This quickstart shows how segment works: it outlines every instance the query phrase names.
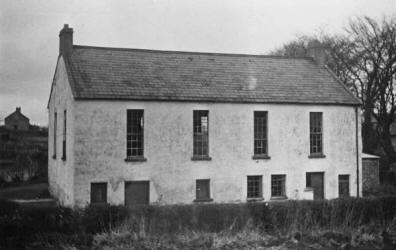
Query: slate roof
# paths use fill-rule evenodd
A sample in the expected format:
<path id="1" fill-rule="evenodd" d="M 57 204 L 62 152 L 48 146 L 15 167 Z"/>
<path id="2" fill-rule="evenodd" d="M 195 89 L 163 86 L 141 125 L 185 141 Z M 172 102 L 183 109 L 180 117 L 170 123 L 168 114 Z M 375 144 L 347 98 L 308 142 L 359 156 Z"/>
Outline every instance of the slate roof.
<path id="1" fill-rule="evenodd" d="M 3 119 L 6 120 L 7 120 L 11 118 L 12 117 L 16 116 L 18 118 L 16 119 L 21 118 L 25 120 L 29 121 L 29 118 L 24 115 L 20 112 L 16 111 L 15 111 L 9 115 Z"/>
<path id="2" fill-rule="evenodd" d="M 76 99 L 158 100 L 225 102 L 252 103 L 292 103 L 325 104 L 360 105 L 360 101 L 353 96 L 336 78 L 330 71 L 320 66 L 310 58 L 290 58 L 271 56 L 207 53 L 108 48 L 73 45 L 73 53 L 66 61 L 73 94 Z"/>

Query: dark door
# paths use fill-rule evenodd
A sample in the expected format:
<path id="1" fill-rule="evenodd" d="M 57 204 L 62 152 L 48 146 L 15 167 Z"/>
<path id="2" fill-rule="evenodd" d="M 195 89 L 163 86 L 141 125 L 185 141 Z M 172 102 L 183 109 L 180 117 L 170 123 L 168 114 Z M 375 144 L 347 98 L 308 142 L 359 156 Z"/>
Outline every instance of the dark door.
<path id="1" fill-rule="evenodd" d="M 314 200 L 320 199 L 324 199 L 324 173 L 320 172 L 310 172 L 312 173 L 307 173 L 307 177 L 306 175 L 307 181 L 307 187 L 309 187 L 313 189 L 314 196 Z"/>
<path id="2" fill-rule="evenodd" d="M 149 204 L 149 181 L 133 181 L 129 182 L 125 182 L 125 205 L 128 206 L 138 205 L 145 204 Z"/>

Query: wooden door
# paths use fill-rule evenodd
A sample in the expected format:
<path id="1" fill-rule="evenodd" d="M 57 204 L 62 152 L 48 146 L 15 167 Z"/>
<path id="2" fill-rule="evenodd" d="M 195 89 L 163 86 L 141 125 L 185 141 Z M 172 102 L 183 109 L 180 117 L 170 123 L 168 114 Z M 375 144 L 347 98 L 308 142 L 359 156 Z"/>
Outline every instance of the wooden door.
<path id="1" fill-rule="evenodd" d="M 313 195 L 315 200 L 318 199 L 324 199 L 324 173 L 322 172 L 307 172 L 306 175 L 306 187 L 308 188 L 312 188 L 313 190 Z"/>
<path id="2" fill-rule="evenodd" d="M 324 174 L 322 173 L 311 173 L 311 184 L 313 189 L 314 195 L 314 200 L 320 199 L 324 199 Z"/>
<path id="3" fill-rule="evenodd" d="M 147 204 L 149 204 L 149 181 L 131 181 L 129 182 L 125 182 L 125 205 L 128 206 Z"/>

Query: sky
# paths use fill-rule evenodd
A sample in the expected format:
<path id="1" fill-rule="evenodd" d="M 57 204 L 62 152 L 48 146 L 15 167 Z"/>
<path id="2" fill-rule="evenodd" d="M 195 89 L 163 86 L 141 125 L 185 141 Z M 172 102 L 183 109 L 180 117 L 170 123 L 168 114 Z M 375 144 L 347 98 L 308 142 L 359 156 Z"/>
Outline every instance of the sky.
<path id="1" fill-rule="evenodd" d="M 380 21 L 383 16 L 396 16 L 396 0 L 241 0 L 143 0 L 139 1 L 129 0 L 95 0 L 91 1 L 73 0 L 0 0 L 0 125 L 6 116 L 13 112 L 17 106 L 22 108 L 22 113 L 29 117 L 32 124 L 47 126 L 47 104 L 59 49 L 59 32 L 65 23 L 74 28 L 74 44 L 96 46 L 167 50 L 252 54 L 266 54 L 300 35 L 323 32 L 333 34 L 342 32 L 350 19 L 365 15 Z"/>

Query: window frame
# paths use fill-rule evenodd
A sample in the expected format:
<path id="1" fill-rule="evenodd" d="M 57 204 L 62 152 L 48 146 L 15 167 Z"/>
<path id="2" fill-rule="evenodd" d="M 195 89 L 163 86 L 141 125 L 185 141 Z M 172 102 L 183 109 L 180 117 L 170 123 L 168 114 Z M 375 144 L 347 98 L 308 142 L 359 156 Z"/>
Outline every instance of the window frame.
<path id="1" fill-rule="evenodd" d="M 268 130 L 268 111 L 254 111 L 253 114 L 253 154 L 252 159 L 270 159 L 269 155 Z M 256 141 L 262 141 L 260 142 L 265 144 L 263 144 L 265 148 L 265 152 L 257 152 Z M 259 138 L 259 121 L 258 119 L 264 117 L 264 122 L 262 125 L 262 129 L 261 134 L 263 135 L 262 138 Z"/>
<path id="2" fill-rule="evenodd" d="M 197 202 L 213 201 L 213 199 L 211 197 L 211 186 L 210 179 L 196 179 L 196 197 L 194 201 Z M 202 184 L 207 185 L 206 187 L 207 189 L 208 197 L 199 197 L 199 182 L 202 186 Z"/>
<path id="3" fill-rule="evenodd" d="M 345 198 L 350 197 L 350 175 L 348 174 L 341 174 L 343 175 L 338 175 L 338 194 L 339 198 Z M 342 187 L 341 186 L 346 184 L 347 190 L 347 194 L 341 194 Z M 347 177 L 347 179 L 341 180 L 341 177 Z"/>
<path id="4" fill-rule="evenodd" d="M 211 160 L 211 157 L 209 155 L 209 110 L 193 110 L 193 155 L 190 160 Z M 204 131 L 202 124 L 202 117 L 206 117 L 206 134 Z M 201 148 L 197 148 L 197 147 L 200 141 Z M 198 153 L 199 149 L 202 152 Z M 200 138 L 200 140 L 197 139 Z"/>
<path id="5" fill-rule="evenodd" d="M 324 143 L 323 132 L 323 112 L 318 112 L 314 111 L 316 112 L 310 112 L 309 115 L 309 158 L 324 158 L 325 156 L 323 152 L 324 152 L 324 146 L 323 141 Z"/>
<path id="6" fill-rule="evenodd" d="M 56 159 L 57 151 L 57 144 L 56 146 L 57 142 L 56 138 L 57 136 L 57 113 L 55 110 L 54 115 L 53 132 L 53 154 L 52 158 L 55 159 Z"/>
<path id="7" fill-rule="evenodd" d="M 145 121 L 144 116 L 144 109 L 127 109 L 126 124 L 126 155 L 125 162 L 134 161 L 144 161 L 148 160 L 144 157 L 144 125 Z M 140 121 L 140 127 L 134 127 L 134 121 Z M 134 136 L 137 140 L 131 140 Z M 136 147 L 132 147 L 135 142 Z M 134 115 L 138 115 L 136 119 Z M 135 149 L 136 154 L 133 153 Z M 141 147 L 138 146 L 140 143 Z"/>
<path id="8" fill-rule="evenodd" d="M 90 203 L 93 205 L 104 205 L 108 203 L 108 193 L 107 191 L 108 187 L 107 182 L 91 182 L 90 185 Z M 97 188 L 96 191 L 99 190 L 104 193 L 101 194 L 104 194 L 104 201 L 94 201 L 95 196 L 93 196 L 94 187 Z M 102 190 L 100 190 L 100 188 L 105 188 Z"/>
<path id="9" fill-rule="evenodd" d="M 247 178 L 247 199 L 250 200 L 262 200 L 263 198 L 263 180 L 262 175 L 248 175 Z M 258 183 L 254 184 L 255 186 L 250 188 L 249 185 L 250 183 L 251 185 L 253 181 L 258 181 Z M 258 188 L 258 192 L 255 190 L 252 191 L 248 189 L 255 189 L 253 188 Z M 258 193 L 257 197 L 256 195 L 252 196 L 251 194 L 252 192 L 254 193 Z M 248 180 L 251 178 L 258 178 L 258 180 Z"/>
<path id="10" fill-rule="evenodd" d="M 63 125 L 63 133 L 62 137 L 63 135 L 62 144 L 62 156 L 61 158 L 64 162 L 66 159 L 66 145 L 67 129 L 67 110 L 64 110 Z"/>
<path id="11" fill-rule="evenodd" d="M 286 190 L 286 174 L 273 174 L 275 175 L 271 175 L 271 199 L 287 199 Z M 279 184 L 273 182 L 278 182 L 280 181 L 280 194 L 274 194 L 274 184 Z M 275 180 L 274 178 L 280 178 L 280 180 Z"/>

